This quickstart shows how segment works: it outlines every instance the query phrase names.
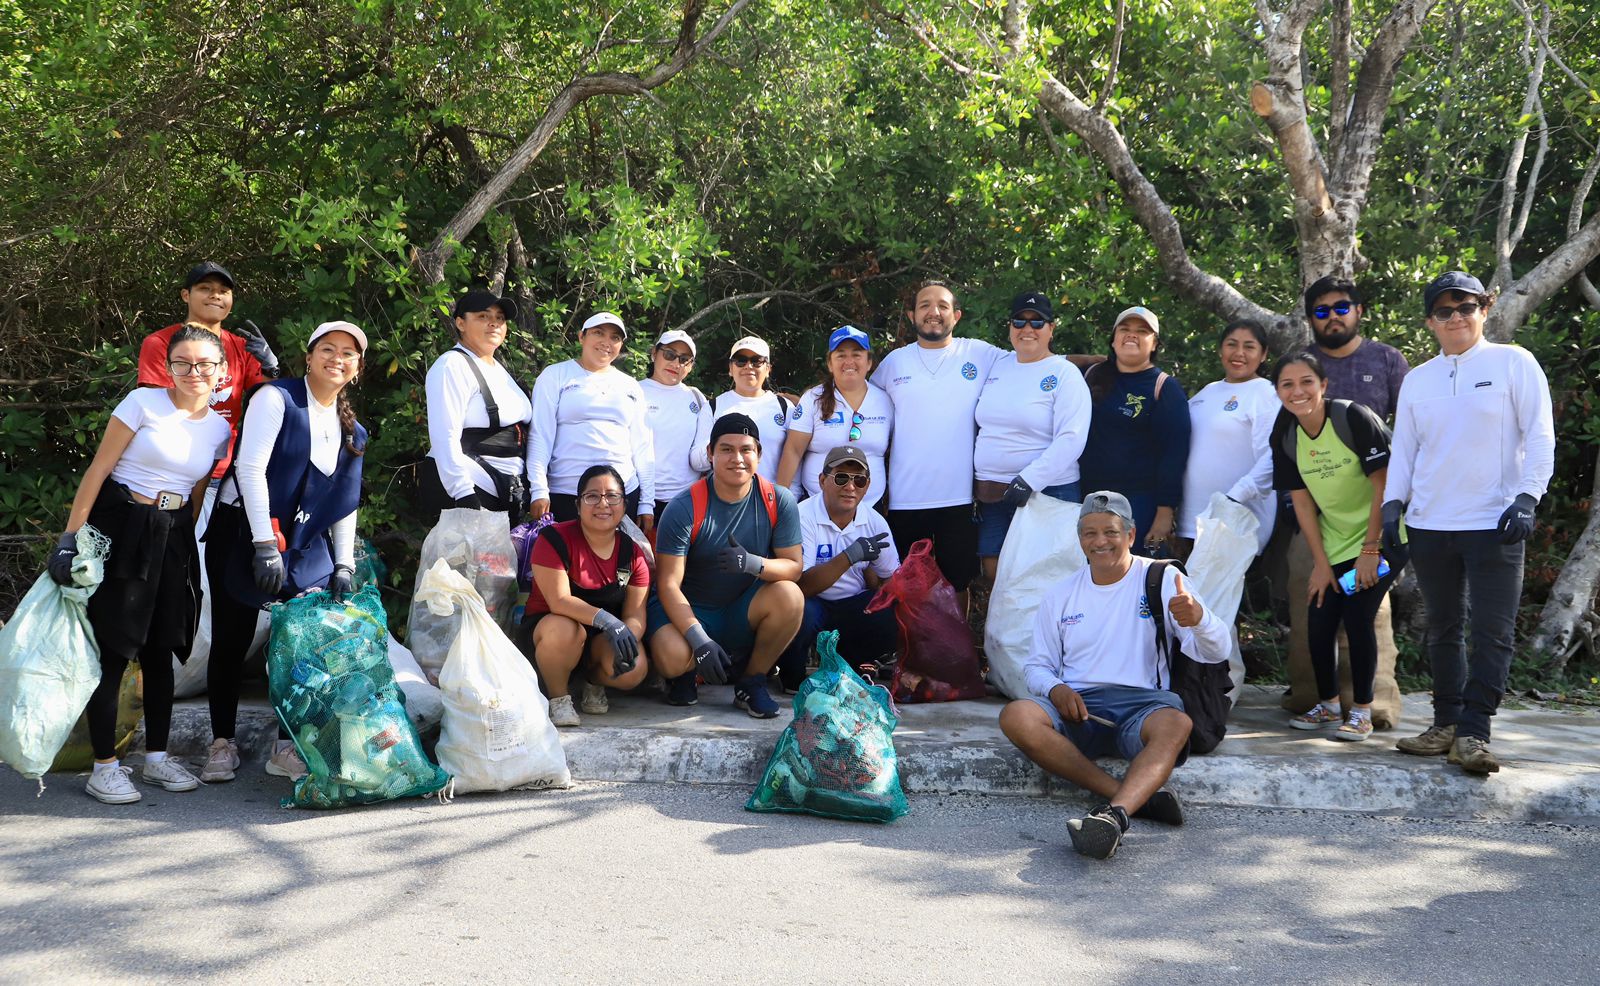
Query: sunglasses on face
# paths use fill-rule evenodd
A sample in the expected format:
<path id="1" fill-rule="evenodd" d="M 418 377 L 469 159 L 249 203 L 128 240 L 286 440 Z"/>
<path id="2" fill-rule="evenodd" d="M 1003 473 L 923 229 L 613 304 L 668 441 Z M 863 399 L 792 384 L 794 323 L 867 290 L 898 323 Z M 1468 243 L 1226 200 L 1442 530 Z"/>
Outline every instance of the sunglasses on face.
<path id="1" fill-rule="evenodd" d="M 765 365 L 769 362 L 766 357 L 758 356 L 746 356 L 740 355 L 731 357 L 730 362 L 739 367 L 754 367 L 759 368 Z"/>
<path id="2" fill-rule="evenodd" d="M 1330 318 L 1330 313 L 1342 316 L 1348 315 L 1354 307 L 1353 303 L 1347 300 L 1342 300 L 1330 305 L 1318 305 L 1313 308 L 1313 316 L 1319 320 Z"/>
<path id="3" fill-rule="evenodd" d="M 871 481 L 868 476 L 835 472 L 830 475 L 835 485 L 842 488 L 852 484 L 858 489 L 866 489 Z"/>
<path id="4" fill-rule="evenodd" d="M 1010 319 L 1010 326 L 1017 329 L 1029 328 L 1042 329 L 1050 322 L 1043 318 L 1018 318 L 1014 317 Z"/>
<path id="5" fill-rule="evenodd" d="M 859 441 L 862 435 L 861 426 L 864 422 L 864 416 L 859 412 L 855 412 L 852 417 L 852 426 L 848 434 L 849 441 L 854 442 Z"/>
<path id="6" fill-rule="evenodd" d="M 1477 313 L 1482 306 L 1475 302 L 1467 302 L 1453 307 L 1449 306 L 1440 306 L 1430 311 L 1429 318 L 1436 322 L 1443 323 L 1449 322 L 1455 314 L 1459 314 L 1465 319 L 1469 319 Z"/>
<path id="7" fill-rule="evenodd" d="M 694 361 L 695 356 L 691 353 L 682 353 L 666 348 L 662 347 L 657 350 L 664 358 L 670 362 L 682 365 L 686 365 Z"/>

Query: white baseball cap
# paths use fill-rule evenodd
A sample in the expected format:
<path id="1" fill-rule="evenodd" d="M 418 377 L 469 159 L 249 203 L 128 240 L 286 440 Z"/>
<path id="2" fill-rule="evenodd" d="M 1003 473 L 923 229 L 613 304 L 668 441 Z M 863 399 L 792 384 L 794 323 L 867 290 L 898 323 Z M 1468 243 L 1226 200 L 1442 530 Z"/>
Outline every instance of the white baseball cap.
<path id="1" fill-rule="evenodd" d="M 320 338 L 332 332 L 346 332 L 356 340 L 359 349 L 363 356 L 368 346 L 368 340 L 363 330 L 351 322 L 341 320 L 322 323 L 313 332 L 306 343 L 306 349 L 308 353 Z"/>
<path id="2" fill-rule="evenodd" d="M 673 329 L 662 333 L 655 345 L 659 347 L 678 342 L 687 345 L 692 355 L 697 355 L 697 347 L 693 337 L 683 330 Z"/>
<path id="3" fill-rule="evenodd" d="M 582 325 L 580 333 L 600 325 L 607 324 L 615 325 L 622 333 L 625 339 L 627 335 L 627 329 L 621 317 L 611 312 L 602 311 L 590 316 Z"/>
<path id="4" fill-rule="evenodd" d="M 769 360 L 771 356 L 769 345 L 760 338 L 753 336 L 746 336 L 736 341 L 732 346 L 729 353 L 730 357 L 742 350 L 746 350 Z"/>
<path id="5" fill-rule="evenodd" d="M 1113 321 L 1113 329 L 1131 317 L 1136 317 L 1144 321 L 1157 336 L 1161 330 L 1159 320 L 1154 312 L 1143 306 L 1134 306 L 1125 310 Z"/>

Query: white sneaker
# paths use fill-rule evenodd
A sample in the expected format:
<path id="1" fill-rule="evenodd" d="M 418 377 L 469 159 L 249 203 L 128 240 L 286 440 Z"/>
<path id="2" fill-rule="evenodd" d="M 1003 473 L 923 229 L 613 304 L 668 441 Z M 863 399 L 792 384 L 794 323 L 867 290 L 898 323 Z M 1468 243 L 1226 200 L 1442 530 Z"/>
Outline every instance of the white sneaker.
<path id="1" fill-rule="evenodd" d="M 581 720 L 569 694 L 551 699 L 549 705 L 549 713 L 552 724 L 558 727 L 575 727 L 581 725 Z"/>
<path id="2" fill-rule="evenodd" d="M 235 773 L 240 764 L 237 747 L 235 740 L 218 738 L 213 741 L 207 760 L 198 778 L 204 783 L 215 783 L 229 781 L 235 779 Z"/>
<path id="3" fill-rule="evenodd" d="M 284 777 L 296 781 L 308 773 L 306 766 L 298 754 L 292 742 L 280 741 L 276 750 L 265 764 L 265 772 L 270 775 Z"/>
<path id="4" fill-rule="evenodd" d="M 590 714 L 601 715 L 609 712 L 609 704 L 606 686 L 590 682 L 585 682 L 582 686 L 582 692 L 579 707 L 584 714 Z"/>
<path id="5" fill-rule="evenodd" d="M 141 800 L 142 794 L 131 782 L 132 767 L 119 765 L 109 770 L 103 771 L 92 771 L 85 790 L 89 795 L 106 804 L 128 804 Z"/>
<path id="6" fill-rule="evenodd" d="M 183 763 L 169 756 L 157 762 L 146 761 L 142 771 L 143 781 L 158 784 L 170 792 L 183 792 L 195 790 L 200 786 L 200 781 Z"/>

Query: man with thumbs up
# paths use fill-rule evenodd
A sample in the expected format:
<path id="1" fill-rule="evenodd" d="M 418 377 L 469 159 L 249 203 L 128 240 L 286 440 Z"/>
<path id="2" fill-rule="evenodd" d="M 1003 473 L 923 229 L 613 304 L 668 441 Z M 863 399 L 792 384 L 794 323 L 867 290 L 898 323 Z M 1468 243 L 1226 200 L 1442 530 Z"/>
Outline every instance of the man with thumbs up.
<path id="1" fill-rule="evenodd" d="M 1024 669 L 1030 697 L 1008 703 L 999 720 L 1005 735 L 1036 764 L 1106 800 L 1087 815 L 1068 822 L 1069 837 L 1078 853 L 1108 859 L 1116 850 L 1133 816 L 1179 826 L 1183 819 L 1181 803 L 1165 784 L 1173 769 L 1186 760 L 1191 724 L 1180 698 L 1170 690 L 1170 667 L 1157 648 L 1154 619 L 1165 619 L 1167 638 L 1199 662 L 1225 663 L 1232 645 L 1228 626 L 1207 609 L 1174 567 L 1163 573 L 1160 600 L 1146 599 L 1146 569 L 1153 562 L 1133 554 L 1135 531 L 1132 507 L 1122 494 L 1105 491 L 1085 496 L 1078 524 L 1078 541 L 1089 563 L 1043 593 L 1035 619 L 1033 647 Z M 1094 762 L 1101 756 L 1120 756 L 1129 762 L 1123 779 L 1114 778 Z"/>

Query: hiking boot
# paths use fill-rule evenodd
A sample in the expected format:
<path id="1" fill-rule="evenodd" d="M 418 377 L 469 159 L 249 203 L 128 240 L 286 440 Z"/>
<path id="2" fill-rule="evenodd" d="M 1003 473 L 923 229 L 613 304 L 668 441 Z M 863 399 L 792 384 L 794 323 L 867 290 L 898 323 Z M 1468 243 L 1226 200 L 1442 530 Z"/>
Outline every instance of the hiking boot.
<path id="1" fill-rule="evenodd" d="M 1460 765 L 1465 772 L 1484 775 L 1500 771 L 1500 764 L 1490 749 L 1488 741 L 1475 736 L 1460 736 L 1455 739 L 1447 758 L 1449 763 Z"/>
<path id="2" fill-rule="evenodd" d="M 132 767 L 119 765 L 107 770 L 93 770 L 85 789 L 89 795 L 106 804 L 129 804 L 141 800 L 142 794 L 131 781 Z"/>
<path id="3" fill-rule="evenodd" d="M 1445 726 L 1434 725 L 1430 727 L 1418 736 L 1402 738 L 1396 742 L 1396 748 L 1403 753 L 1420 756 L 1436 756 L 1445 754 L 1450 752 L 1456 737 L 1456 726 L 1453 724 Z"/>
<path id="4" fill-rule="evenodd" d="M 602 715 L 609 713 L 609 704 L 606 686 L 591 682 L 585 682 L 582 686 L 579 707 L 584 714 Z"/>
<path id="5" fill-rule="evenodd" d="M 749 675 L 739 680 L 734 692 L 735 706 L 747 712 L 750 717 L 758 719 L 770 719 L 778 717 L 779 707 L 770 695 L 763 675 Z"/>
<path id="6" fill-rule="evenodd" d="M 263 767 L 267 775 L 286 777 L 293 781 L 297 781 L 309 772 L 291 741 L 280 741 L 275 750 Z"/>
<path id="7" fill-rule="evenodd" d="M 214 783 L 230 781 L 235 779 L 237 768 L 241 765 L 235 740 L 219 738 L 214 740 L 209 752 L 208 758 L 199 776 L 200 781 L 204 783 Z"/>
<path id="8" fill-rule="evenodd" d="M 570 695 L 552 697 L 549 702 L 549 717 L 552 724 L 561 728 L 581 726 L 581 720 Z"/>
<path id="9" fill-rule="evenodd" d="M 1351 742 L 1358 742 L 1365 741 L 1370 735 L 1374 728 L 1371 715 L 1365 710 L 1352 710 L 1350 716 L 1332 733 L 1331 738 L 1335 740 Z"/>
<path id="10" fill-rule="evenodd" d="M 1134 818 L 1153 821 L 1170 826 L 1181 826 L 1184 822 L 1184 815 L 1181 802 L 1176 793 L 1168 787 L 1162 787 L 1150 797 L 1142 807 L 1133 814 Z"/>
<path id="11" fill-rule="evenodd" d="M 183 763 L 171 757 L 166 757 L 153 763 L 147 759 L 143 767 L 141 778 L 147 782 L 158 784 L 168 791 L 175 792 L 185 792 L 197 789 L 200 785 L 200 780 L 191 773 Z"/>
<path id="12" fill-rule="evenodd" d="M 1080 854 L 1098 859 L 1109 859 L 1114 855 L 1129 824 L 1128 816 L 1122 808 L 1104 803 L 1082 818 L 1070 819 L 1067 823 L 1070 838 L 1074 849 Z"/>
<path id="13" fill-rule="evenodd" d="M 1319 703 L 1306 712 L 1292 718 L 1288 724 L 1293 728 L 1303 730 L 1316 730 L 1339 725 L 1344 721 L 1338 711 Z"/>
<path id="14" fill-rule="evenodd" d="M 698 701 L 698 694 L 695 671 L 691 671 L 669 680 L 665 701 L 668 705 L 680 707 L 695 706 Z"/>

